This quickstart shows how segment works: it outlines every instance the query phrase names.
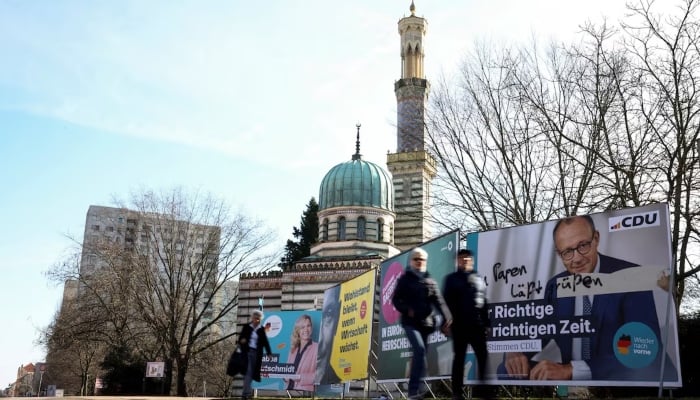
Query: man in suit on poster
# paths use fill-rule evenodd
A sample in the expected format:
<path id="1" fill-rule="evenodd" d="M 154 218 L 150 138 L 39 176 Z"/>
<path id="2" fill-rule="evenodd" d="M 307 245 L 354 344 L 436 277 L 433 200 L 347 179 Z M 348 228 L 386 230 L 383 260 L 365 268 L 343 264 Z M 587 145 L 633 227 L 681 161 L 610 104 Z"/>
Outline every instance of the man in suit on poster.
<path id="1" fill-rule="evenodd" d="M 557 297 L 557 280 L 571 275 L 589 273 L 610 273 L 639 266 L 630 262 L 603 255 L 598 252 L 600 236 L 591 217 L 585 215 L 566 218 L 558 221 L 553 229 L 553 237 L 556 250 L 566 270 L 551 278 L 546 285 L 545 301 L 554 306 L 554 317 L 558 320 L 573 320 L 584 315 L 591 320 L 592 332 L 589 337 L 576 337 L 572 335 L 556 335 L 555 340 L 561 354 L 561 360 L 554 361 L 546 359 L 531 361 L 533 354 L 515 353 L 505 353 L 504 362 L 499 367 L 499 376 L 509 378 L 539 380 L 641 380 L 654 381 L 659 379 L 662 354 L 661 346 L 656 357 L 650 364 L 637 368 L 631 368 L 623 364 L 615 355 L 613 343 L 618 340 L 615 336 L 619 328 L 629 322 L 642 323 L 652 331 L 658 342 L 661 338 L 653 294 L 650 290 L 631 292 L 600 294 L 591 296 Z M 667 362 L 665 370 L 665 379 L 675 379 L 676 373 L 674 366 Z"/>

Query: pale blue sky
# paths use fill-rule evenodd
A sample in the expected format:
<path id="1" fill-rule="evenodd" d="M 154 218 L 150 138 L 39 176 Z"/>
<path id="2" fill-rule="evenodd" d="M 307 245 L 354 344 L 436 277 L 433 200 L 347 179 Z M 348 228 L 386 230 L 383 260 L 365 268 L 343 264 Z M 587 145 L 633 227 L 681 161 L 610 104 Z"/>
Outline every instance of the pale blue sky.
<path id="1" fill-rule="evenodd" d="M 356 122 L 362 122 L 361 138 L 363 158 L 384 166 L 387 150 L 395 150 L 395 100 L 392 83 L 399 78 L 399 39 L 396 22 L 408 13 L 409 1 L 378 1 L 276 0 L 261 2 L 227 1 L 57 1 L 0 0 L 0 214 L 4 228 L 0 232 L 0 253 L 2 321 L 0 332 L 0 389 L 13 380 L 19 365 L 43 360 L 43 350 L 34 345 L 39 329 L 49 324 L 59 305 L 63 287 L 51 285 L 44 275 L 53 262 L 59 261 L 71 244 L 65 234 L 81 239 L 88 205 L 113 205 L 113 196 L 125 199 L 138 188 L 165 189 L 178 185 L 215 194 L 265 220 L 278 232 L 281 249 L 311 196 L 317 197 L 320 179 L 335 164 L 349 160 L 354 151 Z M 522 41 L 532 36 L 568 40 L 586 18 L 620 17 L 623 0 L 570 1 L 566 0 L 460 0 L 416 1 L 417 15 L 427 17 L 426 69 L 429 80 L 452 72 L 476 39 Z"/>

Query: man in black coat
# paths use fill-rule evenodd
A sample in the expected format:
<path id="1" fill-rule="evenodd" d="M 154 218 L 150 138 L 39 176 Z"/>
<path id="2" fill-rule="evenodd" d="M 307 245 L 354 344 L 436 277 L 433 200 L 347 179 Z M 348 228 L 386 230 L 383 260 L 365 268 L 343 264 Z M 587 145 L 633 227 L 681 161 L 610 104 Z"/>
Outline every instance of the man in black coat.
<path id="1" fill-rule="evenodd" d="M 428 348 L 428 336 L 437 329 L 435 311 L 439 312 L 443 318 L 442 330 L 449 328 L 452 318 L 436 283 L 427 272 L 427 252 L 420 248 L 416 248 L 410 252 L 409 266 L 398 280 L 392 300 L 393 305 L 401 315 L 401 324 L 411 345 L 413 353 L 411 363 L 408 390 L 408 400 L 415 400 L 423 398 L 419 390 L 426 373 L 426 356 Z"/>
<path id="2" fill-rule="evenodd" d="M 263 318 L 263 313 L 259 310 L 253 310 L 251 317 L 251 322 L 243 326 L 239 335 L 238 343 L 247 357 L 248 363 L 246 372 L 244 378 L 244 385 L 242 395 L 243 400 L 249 399 L 253 395 L 252 386 L 252 380 L 259 382 L 261 381 L 261 369 L 262 363 L 263 351 L 264 349 L 269 356 L 272 352 L 265 330 L 261 322 Z"/>
<path id="3" fill-rule="evenodd" d="M 454 354 L 451 379 L 454 400 L 463 400 L 464 369 L 465 359 L 468 345 L 471 344 L 477 359 L 477 380 L 483 380 L 487 359 L 487 349 L 486 344 L 487 330 L 490 325 L 487 309 L 487 303 L 485 293 L 485 285 L 483 279 L 473 271 L 473 256 L 471 250 L 463 249 L 458 252 L 457 259 L 457 271 L 445 276 L 443 294 L 447 305 L 453 317 L 453 321 L 450 327 Z M 490 398 L 492 391 L 480 384 L 484 397 Z"/>

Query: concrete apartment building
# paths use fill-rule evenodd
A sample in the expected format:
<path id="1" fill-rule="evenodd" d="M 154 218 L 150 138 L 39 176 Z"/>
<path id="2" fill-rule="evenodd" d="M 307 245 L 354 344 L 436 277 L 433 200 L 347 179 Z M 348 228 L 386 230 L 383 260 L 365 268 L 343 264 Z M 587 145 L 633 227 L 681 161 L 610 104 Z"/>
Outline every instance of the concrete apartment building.
<path id="1" fill-rule="evenodd" d="M 195 224 L 190 221 L 178 220 L 170 215 L 139 212 L 128 209 L 91 205 L 87 211 L 81 258 L 80 270 L 81 276 L 99 272 L 109 260 L 110 252 L 128 250 L 139 256 L 146 264 L 161 268 L 166 267 L 161 260 L 165 258 L 172 262 L 184 262 L 186 269 L 188 260 L 193 260 L 192 264 L 205 262 L 214 265 L 218 262 L 218 251 L 220 244 L 220 227 Z M 235 296 L 235 283 L 214 295 L 215 303 L 206 306 L 205 318 L 211 318 L 215 305 L 225 303 L 228 296 Z M 204 293 L 203 298 L 212 297 L 212 292 Z M 211 291 L 216 282 L 212 281 L 209 285 Z M 79 284 L 76 291 L 80 291 Z"/>

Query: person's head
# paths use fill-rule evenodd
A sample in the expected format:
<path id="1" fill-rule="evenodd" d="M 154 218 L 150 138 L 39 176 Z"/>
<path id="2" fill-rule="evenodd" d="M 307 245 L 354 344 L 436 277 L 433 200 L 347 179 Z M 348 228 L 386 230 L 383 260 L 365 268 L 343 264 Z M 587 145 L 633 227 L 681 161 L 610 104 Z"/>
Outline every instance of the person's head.
<path id="1" fill-rule="evenodd" d="M 319 346 L 319 352 L 325 353 L 330 351 L 337 326 L 339 318 L 340 306 L 339 300 L 340 286 L 336 286 L 325 291 L 322 315 L 322 319 L 320 327 L 321 333 L 321 342 Z"/>
<path id="2" fill-rule="evenodd" d="M 572 274 L 593 272 L 597 263 L 598 256 L 599 233 L 595 228 L 592 218 L 588 215 L 571 217 L 559 220 L 556 224 L 553 231 L 553 239 L 556 250 L 568 272 Z"/>
<path id="3" fill-rule="evenodd" d="M 292 349 L 299 348 L 303 342 L 304 343 L 311 341 L 313 328 L 311 317 L 307 314 L 303 314 L 296 320 L 292 334 L 292 341 L 291 345 Z"/>
<path id="4" fill-rule="evenodd" d="M 427 268 L 427 261 L 428 255 L 426 251 L 419 247 L 418 247 L 411 250 L 409 264 L 414 270 L 421 272 L 425 272 Z"/>
<path id="5" fill-rule="evenodd" d="M 259 310 L 253 310 L 251 316 L 251 322 L 254 326 L 258 326 L 261 322 L 264 316 L 263 312 Z"/>
<path id="6" fill-rule="evenodd" d="M 457 266 L 458 270 L 463 271 L 473 271 L 473 255 L 471 251 L 467 249 L 459 249 L 457 256 Z"/>

